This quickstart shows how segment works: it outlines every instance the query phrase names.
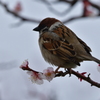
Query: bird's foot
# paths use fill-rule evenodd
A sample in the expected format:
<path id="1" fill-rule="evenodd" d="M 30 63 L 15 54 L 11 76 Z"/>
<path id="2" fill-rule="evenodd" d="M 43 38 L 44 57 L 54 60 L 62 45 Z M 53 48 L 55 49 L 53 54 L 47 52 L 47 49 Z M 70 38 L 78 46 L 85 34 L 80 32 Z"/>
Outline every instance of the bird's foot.
<path id="1" fill-rule="evenodd" d="M 72 72 L 71 68 L 67 68 L 68 74 L 69 72 L 69 77 L 71 77 Z"/>
<path id="2" fill-rule="evenodd" d="M 59 73 L 63 73 L 63 71 L 57 71 L 60 69 L 60 65 L 55 71 L 55 75 L 57 73 L 61 74 Z"/>

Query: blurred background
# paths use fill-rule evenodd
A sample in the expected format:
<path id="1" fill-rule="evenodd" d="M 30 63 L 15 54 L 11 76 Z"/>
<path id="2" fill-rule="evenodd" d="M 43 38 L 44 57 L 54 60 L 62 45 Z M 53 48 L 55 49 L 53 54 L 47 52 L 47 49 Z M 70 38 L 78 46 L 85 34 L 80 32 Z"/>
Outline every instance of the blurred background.
<path id="1" fill-rule="evenodd" d="M 48 67 L 52 67 L 52 65 L 50 65 L 43 60 L 38 44 L 38 40 L 39 34 L 36 32 L 31 30 L 35 27 L 36 27 L 41 20 L 47 17 L 54 17 L 60 20 L 67 26 L 71 29 L 84 41 L 91 47 L 92 51 L 92 55 L 100 59 L 100 4 L 100 0 L 0 0 L 0 100 L 100 100 L 100 89 L 94 86 L 91 87 L 91 85 L 83 80 L 82 82 L 79 81 L 77 77 L 73 75 L 70 78 L 68 75 L 64 77 L 58 77 L 54 79 L 50 82 L 44 81 L 44 85 L 38 85 L 31 82 L 28 75 L 27 75 L 25 71 L 21 70 L 19 67 L 22 63 L 24 60 L 28 59 L 29 63 L 29 66 L 33 69 L 41 72 L 42 71 Z M 91 73 L 90 77 L 96 82 L 100 82 L 100 72 L 98 72 L 97 67 L 98 65 L 94 62 L 88 62 L 90 61 L 81 63 L 81 66 L 74 69 L 75 71 Z M 55 65 L 53 67 L 56 69 Z"/>

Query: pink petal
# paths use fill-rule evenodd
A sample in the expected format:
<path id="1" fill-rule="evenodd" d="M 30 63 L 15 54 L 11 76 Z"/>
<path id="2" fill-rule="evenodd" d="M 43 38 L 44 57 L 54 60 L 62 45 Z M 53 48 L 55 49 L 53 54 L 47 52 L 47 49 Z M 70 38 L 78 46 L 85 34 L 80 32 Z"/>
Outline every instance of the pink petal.
<path id="1" fill-rule="evenodd" d="M 52 67 L 49 67 L 43 71 L 43 75 L 46 77 L 44 78 L 50 82 L 55 76 L 55 74 Z"/>
<path id="2" fill-rule="evenodd" d="M 31 71 L 26 72 L 30 75 L 30 78 L 33 83 L 39 84 L 43 84 L 43 74 L 39 72 L 40 73 L 38 73 L 34 71 L 35 72 Z"/>

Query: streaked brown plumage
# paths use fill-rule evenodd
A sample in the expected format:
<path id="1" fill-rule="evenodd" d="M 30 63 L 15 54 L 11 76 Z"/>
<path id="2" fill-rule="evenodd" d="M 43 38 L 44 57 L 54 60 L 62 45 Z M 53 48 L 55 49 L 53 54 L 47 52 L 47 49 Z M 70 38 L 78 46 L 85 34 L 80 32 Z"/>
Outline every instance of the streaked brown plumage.
<path id="1" fill-rule="evenodd" d="M 51 64 L 59 67 L 68 68 L 73 68 L 77 66 L 75 65 L 79 65 L 80 67 L 80 62 L 88 60 L 90 61 L 94 61 L 98 63 L 99 64 L 100 64 L 100 60 L 98 60 L 98 59 L 94 57 L 90 54 L 91 50 L 89 46 L 79 38 L 76 35 L 76 34 L 67 27 L 61 22 L 58 20 L 54 18 L 44 18 L 46 19 L 42 20 L 38 26 L 39 27 L 37 27 L 33 29 L 35 31 L 39 31 L 40 35 L 39 40 L 39 45 L 43 56 L 46 61 Z"/>

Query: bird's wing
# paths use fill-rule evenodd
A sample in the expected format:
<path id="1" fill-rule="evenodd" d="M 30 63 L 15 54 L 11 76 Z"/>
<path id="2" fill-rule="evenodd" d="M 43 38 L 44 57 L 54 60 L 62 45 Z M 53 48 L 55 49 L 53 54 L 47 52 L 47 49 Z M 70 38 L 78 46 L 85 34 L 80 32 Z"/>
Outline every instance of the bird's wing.
<path id="1" fill-rule="evenodd" d="M 67 41 L 69 36 L 70 40 L 69 41 L 71 40 L 72 41 L 71 39 L 73 38 L 74 41 L 75 39 L 75 37 L 78 41 L 83 47 L 87 53 L 91 55 L 90 52 L 91 52 L 91 48 L 83 41 L 79 38 L 78 38 L 74 32 L 67 27 L 62 25 L 63 26 L 61 26 L 55 29 L 57 30 L 53 31 L 56 33 L 58 33 L 58 34 L 61 38 L 65 38 Z M 67 38 L 66 39 L 66 37 L 67 37 Z"/>
<path id="2" fill-rule="evenodd" d="M 72 62 L 78 65 L 80 65 L 78 61 L 75 59 L 76 55 L 76 53 L 73 46 L 66 40 L 64 40 L 60 37 L 59 36 L 59 40 L 55 40 L 54 38 L 50 37 L 47 35 L 43 37 L 44 43 L 43 41 L 43 45 L 42 43 L 43 47 L 54 55 L 66 61 L 67 62 Z"/>
<path id="3" fill-rule="evenodd" d="M 84 42 L 79 38 L 77 36 L 77 38 L 82 45 L 84 49 L 85 49 L 87 53 L 91 55 L 90 52 L 91 52 L 91 48 Z"/>

